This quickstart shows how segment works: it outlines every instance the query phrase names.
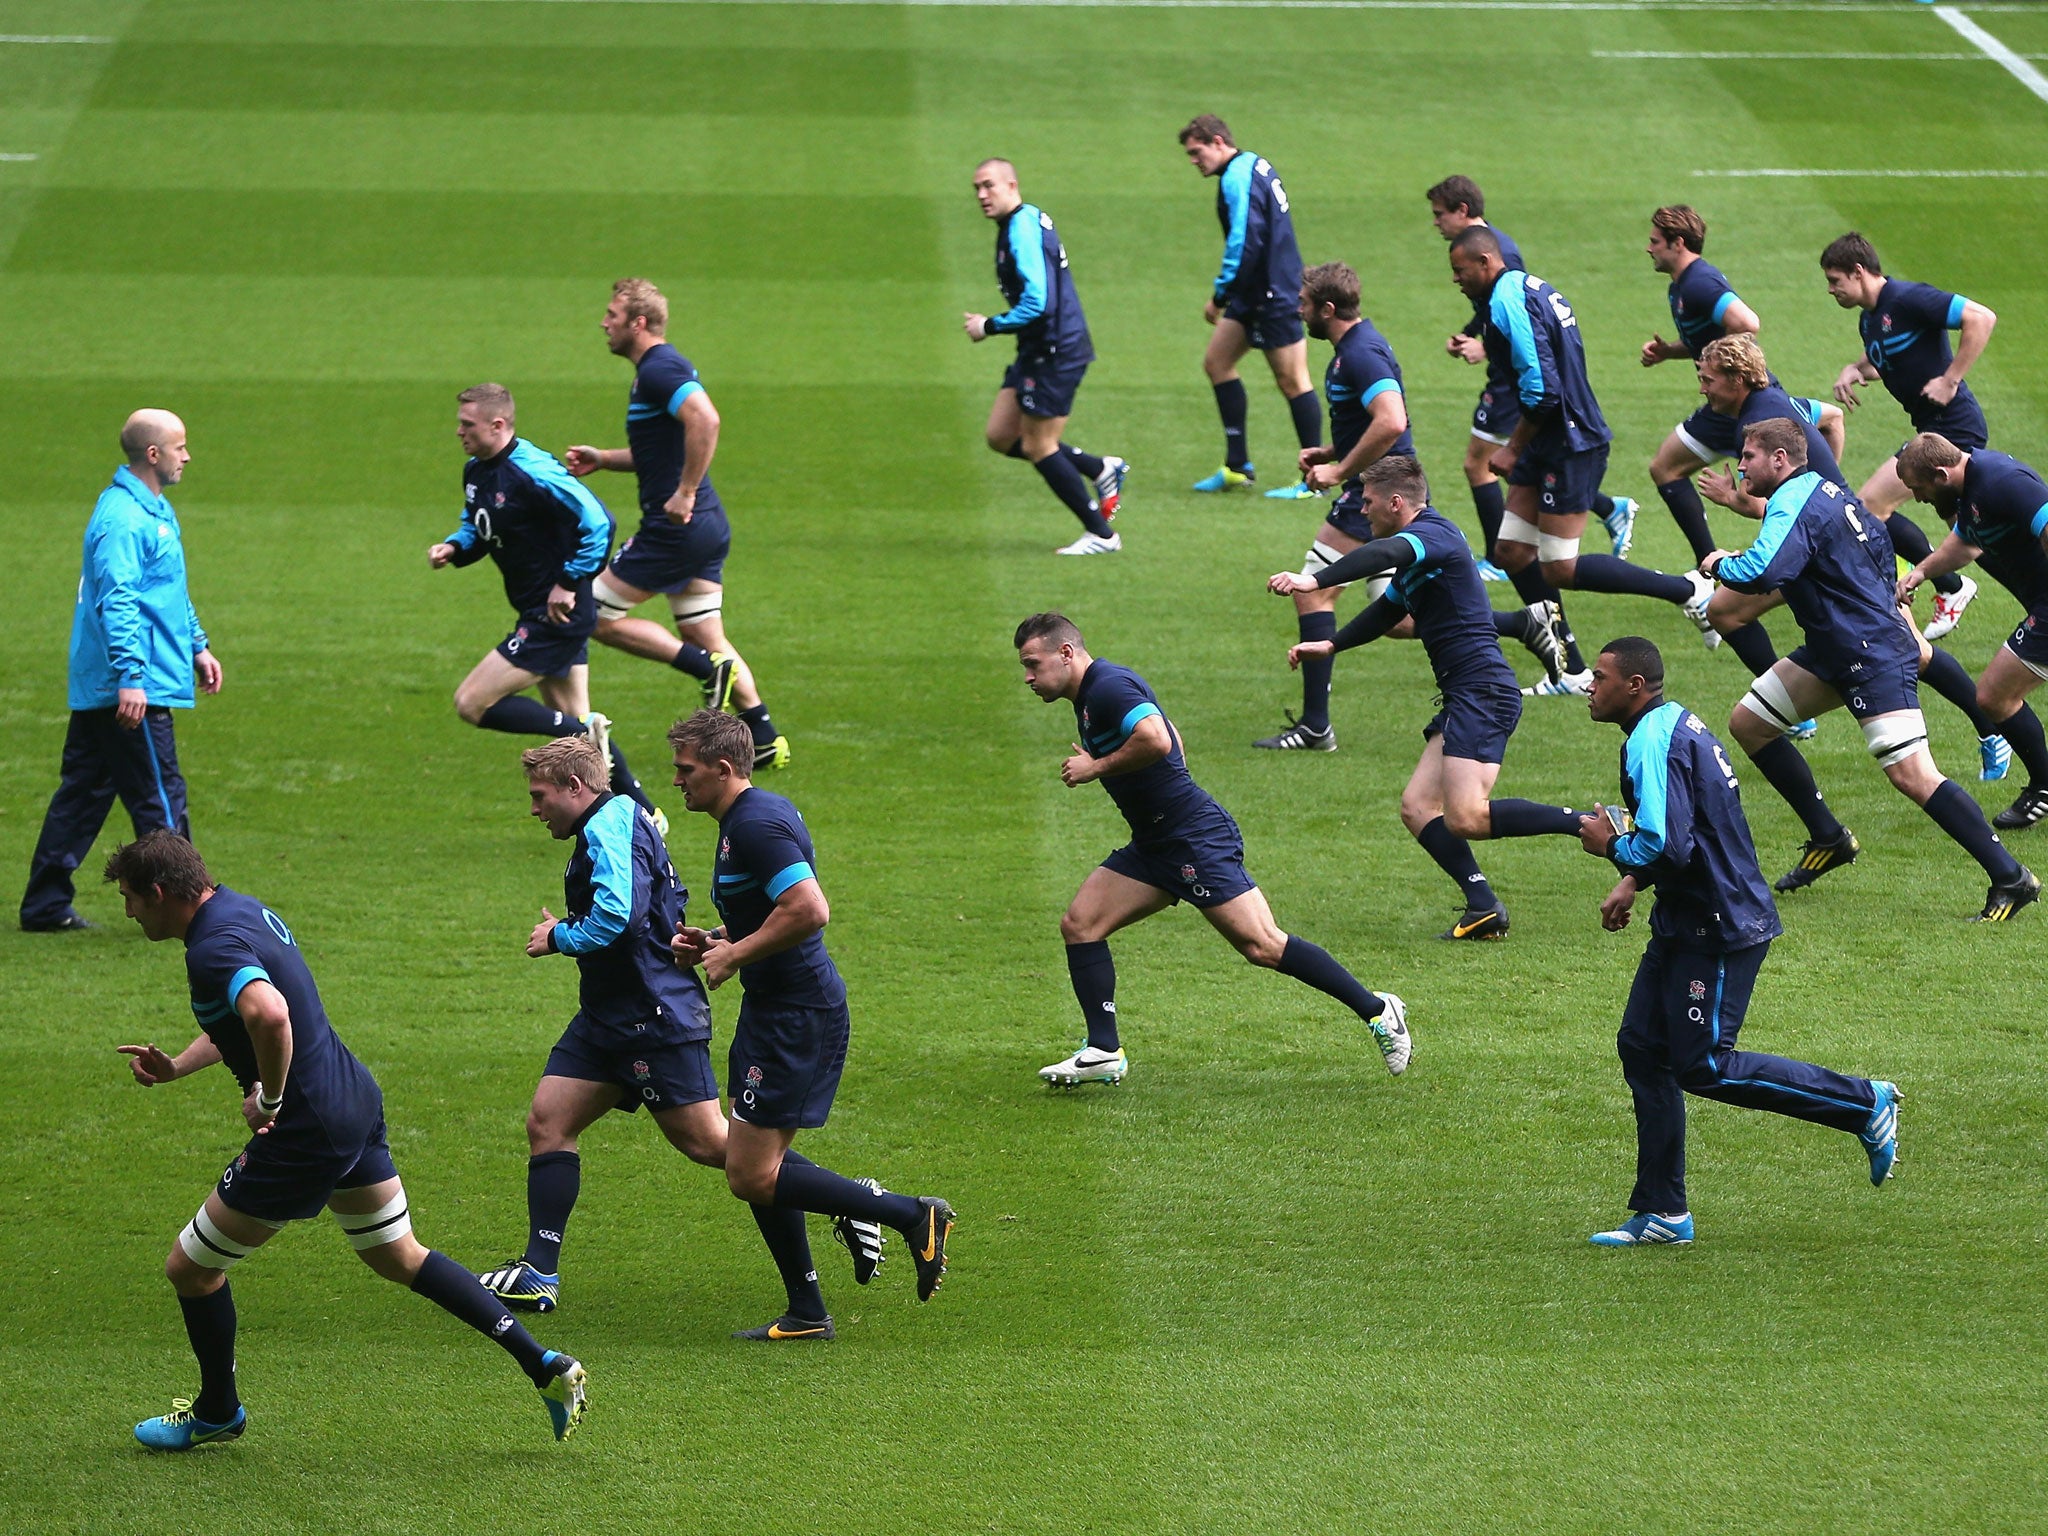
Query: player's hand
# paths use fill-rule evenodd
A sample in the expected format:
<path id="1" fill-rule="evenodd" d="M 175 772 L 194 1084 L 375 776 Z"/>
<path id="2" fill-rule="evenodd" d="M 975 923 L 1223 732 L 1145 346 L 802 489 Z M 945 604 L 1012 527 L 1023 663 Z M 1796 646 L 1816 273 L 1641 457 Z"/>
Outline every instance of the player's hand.
<path id="1" fill-rule="evenodd" d="M 1921 391 L 1923 397 L 1936 404 L 1945 406 L 1953 401 L 1959 389 L 1959 382 L 1944 375 L 1938 375 L 1926 382 Z"/>
<path id="2" fill-rule="evenodd" d="M 1460 359 L 1470 366 L 1485 362 L 1484 342 L 1480 337 L 1459 333 L 1451 336 L 1446 343 L 1447 352 L 1452 356 Z"/>
<path id="3" fill-rule="evenodd" d="M 671 522 L 680 525 L 686 525 L 692 520 L 698 487 L 684 487 L 680 486 L 664 505 L 664 513 Z"/>
<path id="4" fill-rule="evenodd" d="M 1288 663 L 1291 670 L 1297 670 L 1304 659 L 1314 659 L 1335 656 L 1334 641 L 1314 641 L 1312 642 L 1300 642 L 1290 648 L 1288 654 Z"/>
<path id="5" fill-rule="evenodd" d="M 1710 469 L 1701 472 L 1696 481 L 1697 488 L 1702 496 L 1718 505 L 1734 510 L 1740 510 L 1738 503 L 1741 495 L 1735 476 L 1727 471 Z"/>
<path id="6" fill-rule="evenodd" d="M 444 567 L 450 562 L 456 552 L 457 547 L 452 543 L 440 542 L 430 546 L 428 553 L 430 568 L 437 569 Z"/>
<path id="7" fill-rule="evenodd" d="M 571 473 L 581 479 L 602 468 L 602 450 L 588 445 L 572 445 L 565 450 L 564 463 Z"/>
<path id="8" fill-rule="evenodd" d="M 1490 454 L 1487 462 L 1489 467 L 1496 476 L 1507 477 L 1514 469 L 1519 457 L 1518 453 L 1505 444 L 1498 447 Z"/>
<path id="9" fill-rule="evenodd" d="M 1319 590 L 1314 579 L 1294 571 L 1281 571 L 1269 577 L 1268 586 L 1270 592 L 1277 595 L 1291 595 Z"/>
<path id="10" fill-rule="evenodd" d="M 208 648 L 197 654 L 194 659 L 196 676 L 201 692 L 210 695 L 218 694 L 221 690 L 224 670 Z"/>
<path id="11" fill-rule="evenodd" d="M 1308 470 L 1314 466 L 1330 462 L 1334 456 L 1334 448 L 1319 445 L 1303 448 L 1299 452 L 1297 458 L 1297 471 L 1305 477 Z"/>
<path id="12" fill-rule="evenodd" d="M 242 1111 L 245 1121 L 253 1132 L 258 1135 L 267 1134 L 276 1116 L 277 1111 L 263 1109 L 259 1101 L 261 1084 L 247 1094 L 242 1104 Z"/>
<path id="13" fill-rule="evenodd" d="M 1668 345 L 1659 334 L 1653 333 L 1652 338 L 1641 348 L 1640 361 L 1642 366 L 1647 368 L 1656 366 L 1669 358 Z"/>
<path id="14" fill-rule="evenodd" d="M 132 1075 L 141 1086 L 150 1087 L 174 1081 L 179 1075 L 175 1060 L 153 1044 L 141 1045 L 128 1045 L 117 1047 L 118 1052 L 129 1057 Z"/>
<path id="15" fill-rule="evenodd" d="M 541 922 L 533 929 L 526 946 L 526 953 L 529 957 L 538 958 L 551 953 L 550 936 L 558 921 L 548 908 L 543 905 Z"/>
<path id="16" fill-rule="evenodd" d="M 708 989 L 715 990 L 737 973 L 740 964 L 734 959 L 735 945 L 727 939 L 709 935 L 700 961 Z"/>
<path id="17" fill-rule="evenodd" d="M 1222 317 L 1222 310 L 1212 297 L 1211 299 L 1205 301 L 1203 312 L 1205 322 L 1211 326 L 1215 326 Z"/>
<path id="18" fill-rule="evenodd" d="M 675 963 L 687 969 L 700 963 L 706 950 L 715 937 L 714 931 L 688 926 L 678 920 L 675 933 L 670 942 L 671 953 Z"/>
<path id="19" fill-rule="evenodd" d="M 972 312 L 963 312 L 963 328 L 970 341 L 978 343 L 987 338 L 987 316 Z"/>
<path id="20" fill-rule="evenodd" d="M 1832 390 L 1835 401 L 1846 411 L 1853 411 L 1860 402 L 1855 390 L 1865 382 L 1860 364 L 1849 364 L 1839 373 Z"/>
<path id="21" fill-rule="evenodd" d="M 117 693 L 116 721 L 124 729 L 134 729 L 140 726 L 145 718 L 147 703 L 146 691 L 141 688 L 119 688 Z"/>
<path id="22" fill-rule="evenodd" d="M 1603 805 L 1596 802 L 1593 813 L 1580 817 L 1578 831 L 1583 850 L 1598 857 L 1608 857 L 1616 838 L 1616 833 Z"/>
<path id="23" fill-rule="evenodd" d="M 1611 932 L 1619 932 L 1630 924 L 1631 912 L 1637 893 L 1637 887 L 1633 876 L 1625 876 L 1601 902 L 1600 915 L 1603 928 Z"/>
<path id="24" fill-rule="evenodd" d="M 549 592 L 546 611 L 550 622 L 560 625 L 568 624 L 573 617 L 576 604 L 576 592 L 557 583 Z"/>
<path id="25" fill-rule="evenodd" d="M 1697 568 L 1700 573 L 1712 580 L 1719 580 L 1717 572 L 1721 562 L 1732 557 L 1732 551 L 1717 549 L 1711 551 L 1699 561 Z"/>
<path id="26" fill-rule="evenodd" d="M 1073 755 L 1064 761 L 1061 770 L 1062 781 L 1069 788 L 1080 787 L 1098 777 L 1096 760 L 1088 755 L 1077 742 L 1071 748 Z"/>
<path id="27" fill-rule="evenodd" d="M 1910 607 L 1913 600 L 1913 594 L 1917 589 L 1927 579 L 1925 573 L 1916 566 L 1907 571 L 1897 584 L 1896 595 L 1897 604 L 1902 607 Z"/>
<path id="28" fill-rule="evenodd" d="M 1336 486 L 1341 478 L 1339 465 L 1325 461 L 1309 467 L 1303 474 L 1303 481 L 1311 491 L 1326 491 Z"/>

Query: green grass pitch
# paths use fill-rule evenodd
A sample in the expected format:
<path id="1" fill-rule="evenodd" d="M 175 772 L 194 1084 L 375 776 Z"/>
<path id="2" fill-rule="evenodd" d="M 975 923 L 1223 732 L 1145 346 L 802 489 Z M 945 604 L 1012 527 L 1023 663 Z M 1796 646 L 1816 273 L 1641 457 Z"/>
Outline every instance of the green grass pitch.
<path id="1" fill-rule="evenodd" d="M 1516 922 L 1505 946 L 1438 946 L 1450 893 L 1394 814 L 1432 693 L 1420 648 L 1385 644 L 1339 663 L 1336 758 L 1250 752 L 1299 695 L 1283 667 L 1292 616 L 1259 579 L 1299 560 L 1315 513 L 1183 489 L 1218 460 L 1199 310 L 1219 247 L 1211 197 L 1177 153 L 1178 124 L 1214 109 L 1285 175 L 1307 259 L 1349 259 L 1398 354 L 1443 509 L 1472 524 L 1457 464 L 1479 378 L 1440 350 L 1464 314 L 1421 191 L 1460 170 L 1576 308 L 1617 439 L 1609 488 L 1647 499 L 1636 559 L 1676 569 L 1682 548 L 1643 471 L 1693 385 L 1634 356 L 1669 313 L 1641 246 L 1651 208 L 1695 202 L 1786 383 L 1821 395 L 1856 344 L 1814 261 L 1844 228 L 1870 232 L 1892 270 L 1970 294 L 2001 315 L 1975 383 L 2003 449 L 2048 458 L 2048 334 L 2040 179 L 1701 176 L 1761 168 L 2036 171 L 2048 163 L 2048 106 L 1983 58 L 1698 57 L 1701 53 L 1970 55 L 1923 6 L 1491 10 L 0 0 L 0 32 L 106 41 L 0 45 L 0 155 L 0 221 L 0 437 L 10 653 L 0 690 L 0 863 L 19 880 L 56 775 L 79 532 L 130 407 L 177 408 L 197 454 L 176 502 L 228 689 L 179 722 L 198 838 L 219 876 L 288 915 L 343 1035 L 379 1076 L 422 1238 L 481 1268 L 522 1241 L 525 1101 L 574 996 L 571 968 L 520 953 L 563 855 L 526 816 L 515 740 L 462 727 L 451 690 L 507 622 L 493 573 L 426 569 L 459 504 L 453 392 L 499 378 L 538 444 L 619 441 L 627 377 L 595 323 L 613 277 L 656 278 L 726 420 L 716 474 L 738 529 L 726 614 L 797 754 L 780 778 L 814 827 L 857 1026 L 849 1075 L 814 1157 L 954 1200 L 962 1215 L 947 1289 L 920 1308 L 901 1252 L 866 1293 L 814 1223 L 838 1344 L 764 1352 L 727 1341 L 781 1300 L 753 1227 L 717 1181 L 623 1118 L 591 1131 L 562 1308 L 537 1330 L 591 1364 L 592 1416 L 565 1448 L 499 1352 L 369 1274 L 323 1222 L 235 1272 L 251 1434 L 223 1454 L 150 1460 L 128 1426 L 197 1384 L 160 1258 L 239 1139 L 224 1076 L 138 1092 L 112 1047 L 190 1038 L 177 946 L 148 947 L 96 884 L 80 900 L 99 931 L 53 940 L 0 931 L 0 1345 L 11 1368 L 0 1511 L 11 1531 L 632 1530 L 1092 1532 L 2040 1530 L 2044 1468 L 2043 913 L 1979 930 L 1980 874 L 1882 781 L 1840 715 L 1810 749 L 1866 860 L 1793 901 L 1744 1040 L 1905 1085 L 1901 1177 L 1875 1193 L 1853 1141 L 1765 1116 L 1698 1106 L 1690 1171 L 1701 1242 L 1682 1253 L 1602 1254 L 1583 1237 L 1621 1214 L 1634 1142 L 1611 1038 L 1642 935 L 1599 932 L 1603 868 L 1560 841 L 1481 848 Z M 1019 615 L 1056 605 L 1156 685 L 1281 919 L 1411 1003 L 1417 1063 L 1398 1083 L 1341 1008 L 1238 961 L 1186 911 L 1116 941 L 1133 1075 L 1121 1089 L 1048 1097 L 1032 1075 L 1077 1036 L 1055 921 L 1073 886 L 1123 835 L 1106 797 L 1057 783 L 1072 720 L 1024 691 L 1007 640 Z M 969 170 L 1007 154 L 1065 236 L 1099 349 L 1069 435 L 1134 462 L 1118 558 L 1056 562 L 1072 520 L 978 435 L 1008 344 L 969 348 L 958 317 L 996 298 Z M 1530 701 L 1502 791 L 1586 803 L 1613 795 L 1618 736 L 1556 700 Z M 1719 727 L 1745 679 L 1668 608 L 1593 595 L 1572 603 L 1582 638 L 1645 630 L 1670 648 L 1673 693 Z M 599 650 L 593 689 L 643 773 L 662 784 L 661 733 L 692 691 L 665 669 Z M 1851 421 L 1849 472 L 1865 475 L 1906 431 L 1876 390 Z M 1291 451 L 1281 402 L 1250 370 L 1253 452 L 1270 475 Z M 1951 644 L 1974 673 L 2016 618 L 1989 588 Z M 1930 701 L 1937 757 L 1994 809 L 1961 718 Z M 1770 872 L 1790 863 L 1797 824 L 1758 781 L 1748 808 Z M 2018 53 L 2048 54 L 2048 17 L 1987 6 L 1976 17 Z M 667 790 L 677 865 L 702 889 L 712 836 Z"/>

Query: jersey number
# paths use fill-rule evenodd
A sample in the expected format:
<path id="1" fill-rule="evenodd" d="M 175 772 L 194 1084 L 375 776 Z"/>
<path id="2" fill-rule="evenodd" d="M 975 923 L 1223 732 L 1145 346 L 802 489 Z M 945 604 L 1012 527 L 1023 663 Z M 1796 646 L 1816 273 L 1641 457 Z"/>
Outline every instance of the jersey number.
<path id="1" fill-rule="evenodd" d="M 1574 328 L 1576 324 L 1575 314 L 1559 293 L 1552 291 L 1548 296 L 1548 300 L 1559 323 L 1562 328 Z"/>
<path id="2" fill-rule="evenodd" d="M 1727 785 L 1732 789 L 1739 787 L 1737 777 L 1721 745 L 1717 741 L 1712 749 L 1718 766 L 1723 774 Z"/>

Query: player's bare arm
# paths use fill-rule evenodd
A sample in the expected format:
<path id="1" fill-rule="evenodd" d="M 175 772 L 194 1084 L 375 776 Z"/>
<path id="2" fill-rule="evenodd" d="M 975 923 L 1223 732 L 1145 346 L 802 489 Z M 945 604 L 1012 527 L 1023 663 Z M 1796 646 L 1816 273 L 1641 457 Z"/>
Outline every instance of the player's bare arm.
<path id="1" fill-rule="evenodd" d="M 1602 925 L 1607 931 L 1619 932 L 1630 924 L 1632 908 L 1639 889 L 1633 876 L 1624 876 L 1602 901 L 1600 911 Z"/>
<path id="2" fill-rule="evenodd" d="M 718 442 L 720 418 L 707 392 L 700 389 L 691 393 L 675 410 L 676 419 L 685 427 L 685 457 L 678 488 L 665 504 L 664 511 L 673 523 L 687 524 L 692 516 L 699 485 L 708 472 Z"/>
<path id="3" fill-rule="evenodd" d="M 1747 518 L 1761 521 L 1767 507 L 1764 499 L 1745 491 L 1732 472 L 1718 470 L 1708 470 L 1701 473 L 1696 481 L 1699 491 L 1704 498 Z"/>
<path id="4" fill-rule="evenodd" d="M 1976 560 L 1981 552 L 1976 546 L 1950 532 L 1939 546 L 1901 578 L 1898 585 L 1899 600 L 1903 604 L 1909 601 L 1913 592 L 1926 581 L 1962 569 Z"/>
<path id="5" fill-rule="evenodd" d="M 552 934 L 559 921 L 545 905 L 541 910 L 541 920 L 532 930 L 525 947 L 525 953 L 531 958 L 539 958 L 555 951 L 551 941 Z"/>
<path id="6" fill-rule="evenodd" d="M 1397 390 L 1390 390 L 1376 397 L 1368 408 L 1370 423 L 1351 450 L 1341 461 L 1334 463 L 1324 460 L 1313 466 L 1304 465 L 1304 480 L 1311 490 L 1324 491 L 1337 486 L 1383 456 L 1408 428 L 1409 420 L 1402 394 Z"/>
<path id="7" fill-rule="evenodd" d="M 1877 368 L 1866 359 L 1860 358 L 1842 369 L 1833 387 L 1833 395 L 1836 402 L 1846 411 L 1854 410 L 1860 402 L 1856 390 L 1860 385 L 1877 381 L 1880 376 Z"/>
<path id="8" fill-rule="evenodd" d="M 829 921 L 829 905 L 816 878 L 807 878 L 790 887 L 776 901 L 766 920 L 755 932 L 736 942 L 724 938 L 722 929 L 707 938 L 701 961 L 707 986 L 715 990 L 744 967 L 792 948 L 824 930 Z"/>
<path id="9" fill-rule="evenodd" d="M 293 1056 L 293 1042 L 289 1009 L 282 994 L 268 980 L 252 980 L 243 987 L 235 1005 L 250 1038 L 256 1060 L 260 1082 L 243 1106 L 252 1130 L 263 1131 L 275 1117 L 281 1106 Z"/>
<path id="10" fill-rule="evenodd" d="M 1090 757 L 1077 743 L 1073 745 L 1073 754 L 1061 766 L 1061 779 L 1068 787 L 1075 788 L 1101 778 L 1118 776 L 1138 771 L 1162 760 L 1173 751 L 1174 739 L 1162 716 L 1152 714 L 1140 722 L 1123 744 L 1113 752 L 1101 758 Z"/>
<path id="11" fill-rule="evenodd" d="M 599 471 L 633 472 L 634 466 L 631 448 L 603 449 L 588 445 L 573 445 L 564 450 L 563 461 L 570 472 L 581 478 Z"/>
<path id="12" fill-rule="evenodd" d="M 1922 388 L 1923 397 L 1944 406 L 1952 401 L 1961 383 L 1982 353 L 1996 324 L 1996 314 L 1987 307 L 1972 301 L 1966 301 L 1958 338 L 1951 363 L 1943 373 L 1928 381 Z"/>

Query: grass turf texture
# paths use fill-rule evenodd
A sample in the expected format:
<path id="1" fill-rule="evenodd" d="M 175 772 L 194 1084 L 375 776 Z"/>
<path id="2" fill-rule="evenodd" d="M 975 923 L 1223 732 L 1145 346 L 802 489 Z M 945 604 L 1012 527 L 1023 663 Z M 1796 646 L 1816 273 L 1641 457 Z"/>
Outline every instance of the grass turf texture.
<path id="1" fill-rule="evenodd" d="M 1695 1249 L 1614 1256 L 1583 1242 L 1622 1213 L 1633 1141 L 1611 1036 L 1643 933 L 1602 935 L 1593 909 L 1611 877 L 1562 840 L 1481 848 L 1516 921 L 1506 946 L 1436 946 L 1452 894 L 1394 816 L 1432 691 L 1421 650 L 1387 643 L 1339 662 L 1335 759 L 1248 751 L 1298 696 L 1281 660 L 1292 617 L 1258 582 L 1300 557 L 1314 510 L 1182 490 L 1217 461 L 1198 313 L 1219 244 L 1211 204 L 1171 140 L 1193 111 L 1219 110 L 1286 175 L 1307 260 L 1349 259 L 1397 352 L 1442 507 L 1471 524 L 1457 462 L 1479 376 L 1440 353 L 1463 313 L 1420 191 L 1458 169 L 1577 308 L 1617 444 L 1609 487 L 1646 501 L 1635 558 L 1675 570 L 1683 549 L 1641 467 L 1693 398 L 1685 368 L 1638 369 L 1638 343 L 1670 318 L 1639 244 L 1657 203 L 1695 201 L 1788 386 L 1821 395 L 1856 344 L 1813 259 L 1845 227 L 1869 231 L 1893 270 L 1971 294 L 2002 315 L 1975 383 L 2003 449 L 2048 456 L 2048 333 L 2025 182 L 1695 179 L 1696 167 L 2024 168 L 2048 163 L 2048 110 L 1991 63 L 1603 60 L 1593 50 L 1958 50 L 1927 12 L 1347 12 L 392 4 L 138 5 L 0 3 L 0 32 L 105 34 L 112 46 L 0 46 L 0 149 L 42 156 L 0 166 L 0 436 L 16 648 L 0 693 L 4 865 L 24 870 L 57 762 L 78 534 L 126 409 L 161 402 L 185 414 L 197 458 L 176 500 L 228 691 L 179 721 L 198 837 L 219 876 L 288 916 L 345 1038 L 379 1075 L 421 1236 L 479 1268 L 520 1246 L 524 1103 L 574 995 L 571 968 L 519 953 L 563 856 L 525 816 L 514 740 L 461 727 L 448 696 L 507 620 L 490 571 L 429 573 L 422 555 L 457 513 L 453 391 L 502 378 L 535 442 L 618 441 L 626 378 L 595 326 L 611 277 L 659 279 L 726 422 L 716 473 L 738 528 L 726 614 L 798 756 L 781 777 L 816 833 L 857 1035 L 834 1123 L 802 1144 L 828 1165 L 951 1196 L 964 1215 L 947 1290 L 919 1309 L 901 1247 L 868 1293 L 813 1224 L 842 1340 L 828 1351 L 751 1351 L 726 1339 L 780 1302 L 753 1227 L 711 1176 L 617 1117 L 590 1131 L 561 1309 L 537 1330 L 590 1362 L 596 1407 L 566 1451 L 498 1352 L 366 1272 L 324 1223 L 235 1271 L 251 1435 L 224 1455 L 148 1460 L 126 1427 L 196 1381 L 159 1259 L 239 1139 L 225 1077 L 136 1092 L 111 1047 L 190 1038 L 177 946 L 147 947 L 96 885 L 79 902 L 101 930 L 53 940 L 0 932 L 4 1339 L 31 1394 L 0 1458 L 0 1512 L 24 1530 L 440 1529 L 726 1520 L 753 1528 L 1130 1531 L 2030 1528 L 2042 1504 L 2041 923 L 1971 928 L 1984 881 L 1875 771 L 1840 714 L 1808 751 L 1865 859 L 1791 901 L 1744 1040 L 1906 1085 L 1902 1177 L 1876 1195 L 1848 1138 L 1707 1105 L 1694 1115 Z M 1156 685 L 1283 921 L 1410 1001 L 1419 1055 L 1398 1084 L 1340 1008 L 1239 962 L 1185 911 L 1116 940 L 1133 1077 L 1122 1089 L 1047 1098 L 1031 1075 L 1077 1036 L 1054 920 L 1075 882 L 1125 834 L 1103 795 L 1056 782 L 1072 720 L 1021 689 L 1007 639 L 1018 615 L 1053 605 Z M 978 434 L 1008 343 L 968 348 L 956 317 L 995 300 L 967 173 L 981 154 L 1010 154 L 1066 239 L 1099 347 L 1070 438 L 1135 463 L 1116 559 L 1053 561 L 1073 526 L 1026 468 L 988 456 Z M 1568 701 L 1530 701 L 1501 791 L 1584 803 L 1613 795 L 1617 736 Z M 1720 726 L 1746 679 L 1667 607 L 1588 595 L 1571 603 L 1582 639 L 1645 631 L 1668 646 L 1674 695 Z M 686 679 L 600 649 L 593 693 L 652 782 Z M 1851 420 L 1850 473 L 1865 475 L 1907 430 L 1879 390 Z M 1286 415 L 1252 362 L 1252 447 L 1270 483 L 1287 467 Z M 1790 864 L 1797 824 L 1752 772 L 1747 803 L 1769 873 Z M 1977 671 L 2015 618 L 1990 584 L 1952 646 Z M 712 836 L 668 791 L 677 865 L 702 890 Z M 1930 698 L 1938 758 L 1974 788 L 1968 728 Z M 2043 44 L 2038 20 L 1984 17 L 2017 50 Z M 630 526 L 629 481 L 599 487 Z"/>

